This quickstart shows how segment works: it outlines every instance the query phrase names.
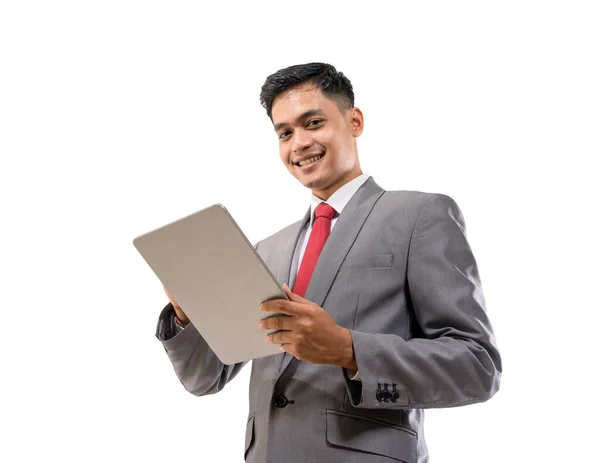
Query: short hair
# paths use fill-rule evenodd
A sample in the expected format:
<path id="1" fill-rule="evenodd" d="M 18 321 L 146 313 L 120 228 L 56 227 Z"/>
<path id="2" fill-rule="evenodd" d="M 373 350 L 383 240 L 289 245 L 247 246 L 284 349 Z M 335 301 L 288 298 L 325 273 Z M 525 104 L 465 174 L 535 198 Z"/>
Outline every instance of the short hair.
<path id="1" fill-rule="evenodd" d="M 353 88 L 351 82 L 342 72 L 338 72 L 333 65 L 323 63 L 306 63 L 308 64 L 295 65 L 282 69 L 267 77 L 261 89 L 260 100 L 261 104 L 266 110 L 268 116 L 272 121 L 272 108 L 273 102 L 278 95 L 292 88 L 305 83 L 312 83 L 337 104 L 341 111 L 354 107 L 354 97 Z"/>

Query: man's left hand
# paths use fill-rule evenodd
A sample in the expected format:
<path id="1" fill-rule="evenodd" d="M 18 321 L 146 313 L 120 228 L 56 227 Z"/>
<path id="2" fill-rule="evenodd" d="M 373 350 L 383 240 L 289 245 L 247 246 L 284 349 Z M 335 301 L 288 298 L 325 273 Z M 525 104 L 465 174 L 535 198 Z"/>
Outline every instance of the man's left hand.
<path id="1" fill-rule="evenodd" d="M 281 344 L 281 349 L 301 360 L 316 364 L 328 364 L 337 365 L 352 370 L 357 370 L 350 331 L 336 324 L 325 310 L 316 304 L 295 294 L 284 283 L 283 288 L 290 300 L 281 299 L 268 301 L 261 304 L 260 309 L 264 311 L 284 313 L 288 316 L 275 316 L 262 320 L 258 327 L 265 330 L 282 330 L 266 336 L 266 341 L 275 344 Z"/>

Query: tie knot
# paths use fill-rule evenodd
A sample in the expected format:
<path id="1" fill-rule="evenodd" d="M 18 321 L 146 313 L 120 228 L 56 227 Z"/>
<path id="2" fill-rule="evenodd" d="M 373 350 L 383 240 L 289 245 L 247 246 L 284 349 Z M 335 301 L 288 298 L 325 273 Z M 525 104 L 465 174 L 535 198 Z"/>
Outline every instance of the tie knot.
<path id="1" fill-rule="evenodd" d="M 328 204 L 324 202 L 322 202 L 316 207 L 315 212 L 315 217 L 317 218 L 322 217 L 327 218 L 329 221 L 333 218 L 336 213 L 335 209 Z"/>

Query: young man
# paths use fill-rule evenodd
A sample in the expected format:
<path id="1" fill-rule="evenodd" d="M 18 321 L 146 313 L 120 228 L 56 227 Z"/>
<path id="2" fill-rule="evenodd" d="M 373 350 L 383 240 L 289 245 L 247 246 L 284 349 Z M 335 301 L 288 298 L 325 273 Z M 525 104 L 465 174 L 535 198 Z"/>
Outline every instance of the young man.
<path id="1" fill-rule="evenodd" d="M 351 82 L 331 65 L 315 63 L 285 68 L 267 78 L 260 95 L 279 140 L 281 159 L 288 171 L 313 193 L 310 209 L 303 219 L 258 243 L 257 250 L 277 278 L 285 284 L 290 299 L 266 302 L 260 308 L 290 315 L 263 320 L 261 328 L 283 330 L 267 337 L 268 342 L 280 344 L 283 354 L 253 360 L 250 384 L 250 399 L 245 456 L 247 462 L 428 462 L 428 452 L 423 436 L 423 408 L 452 407 L 488 400 L 498 390 L 502 365 L 488 318 L 476 263 L 465 236 L 465 224 L 459 208 L 449 196 L 409 191 L 385 191 L 360 169 L 356 140 L 363 130 L 363 114 L 355 107 Z M 225 365 L 220 362 L 170 295 L 171 302 L 161 313 L 157 332 L 183 385 L 194 395 L 217 393 L 244 365 Z"/>

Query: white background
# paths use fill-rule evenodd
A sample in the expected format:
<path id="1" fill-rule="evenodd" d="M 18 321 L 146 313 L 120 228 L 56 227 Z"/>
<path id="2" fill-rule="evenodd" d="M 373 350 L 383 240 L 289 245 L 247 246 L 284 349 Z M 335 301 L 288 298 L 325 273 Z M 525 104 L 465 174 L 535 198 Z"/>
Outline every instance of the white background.
<path id="1" fill-rule="evenodd" d="M 489 311 L 505 364 L 501 391 L 486 404 L 427 412 L 426 435 L 433 462 L 597 461 L 598 332 L 598 170 L 591 167 L 600 153 L 599 16 L 596 2 L 563 1 L 447 2 L 274 2 L 175 2 L 123 1 L 3 1 L 0 5 L 0 277 L 2 298 L 0 460 L 10 462 L 242 461 L 250 368 L 246 369 L 219 395 L 199 398 L 186 394 L 154 334 L 156 319 L 166 301 L 160 283 L 131 244 L 134 237 L 218 201 L 226 205 L 253 243 L 302 217 L 311 196 L 281 165 L 271 124 L 257 100 L 264 78 L 284 66 L 312 61 L 331 62 L 351 79 L 367 127 L 358 144 L 363 167 L 384 188 L 442 192 L 455 198 L 466 219 L 468 237 L 478 261 Z"/>

